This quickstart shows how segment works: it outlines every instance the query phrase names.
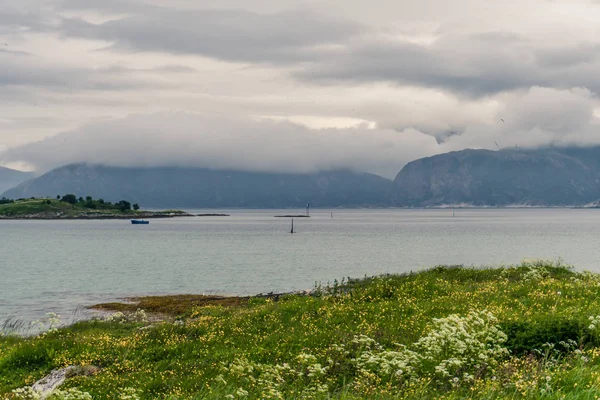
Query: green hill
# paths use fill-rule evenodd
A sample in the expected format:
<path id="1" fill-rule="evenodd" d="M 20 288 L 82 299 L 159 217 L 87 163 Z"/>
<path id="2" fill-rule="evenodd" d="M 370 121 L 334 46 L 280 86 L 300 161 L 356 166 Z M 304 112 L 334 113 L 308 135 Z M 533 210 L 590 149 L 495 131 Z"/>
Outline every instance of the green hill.
<path id="1" fill-rule="evenodd" d="M 137 210 L 132 210 L 130 202 L 122 202 L 115 204 L 110 203 L 99 200 L 87 200 L 79 201 L 73 196 L 76 202 L 72 203 L 63 200 L 42 198 L 22 199 L 14 201 L 5 199 L 0 201 L 0 219 L 119 219 L 173 217 L 178 216 L 188 216 L 189 214 L 179 211 L 153 212 Z"/>
<path id="2" fill-rule="evenodd" d="M 600 275 L 575 272 L 560 265 L 544 262 L 526 262 L 518 266 L 500 269 L 476 269 L 457 267 L 440 267 L 422 273 L 354 280 L 315 289 L 312 293 L 236 298 L 193 296 L 139 298 L 133 307 L 144 307 L 163 316 L 163 322 L 149 322 L 145 311 L 127 312 L 131 305 L 111 306 L 126 311 L 101 320 L 82 322 L 29 338 L 0 337 L 0 396 L 30 384 L 56 368 L 79 365 L 84 376 L 68 378 L 65 388 L 78 388 L 76 392 L 55 399 L 292 399 L 592 399 L 600 397 Z M 46 326 L 55 328 L 56 316 L 50 316 Z"/>

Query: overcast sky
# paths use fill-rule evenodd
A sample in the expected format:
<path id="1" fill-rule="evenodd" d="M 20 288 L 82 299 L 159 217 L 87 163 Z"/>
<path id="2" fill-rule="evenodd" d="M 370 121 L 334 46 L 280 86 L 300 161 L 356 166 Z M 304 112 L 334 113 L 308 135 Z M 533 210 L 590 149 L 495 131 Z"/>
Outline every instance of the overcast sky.
<path id="1" fill-rule="evenodd" d="M 43 172 L 66 163 L 85 161 L 115 165 L 186 165 L 268 171 L 311 171 L 347 167 L 393 177 L 407 161 L 457 149 L 600 143 L 600 1 L 568 0 L 366 0 L 0 0 L 0 165 Z"/>

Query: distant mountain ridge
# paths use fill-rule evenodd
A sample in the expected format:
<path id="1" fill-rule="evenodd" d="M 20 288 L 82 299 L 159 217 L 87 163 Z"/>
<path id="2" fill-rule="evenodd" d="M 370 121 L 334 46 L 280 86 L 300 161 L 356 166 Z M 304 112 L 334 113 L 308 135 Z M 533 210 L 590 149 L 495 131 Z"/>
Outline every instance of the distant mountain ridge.
<path id="1" fill-rule="evenodd" d="M 0 167 L 0 193 L 1 193 L 22 183 L 34 177 L 34 174 L 27 172 L 20 171 L 2 167 Z"/>
<path id="2" fill-rule="evenodd" d="M 508 206 L 573 206 L 600 205 L 600 146 L 586 147 L 526 149 L 506 149 L 497 151 L 468 149 L 419 159 L 407 164 L 398 174 L 393 182 L 379 176 L 342 170 L 309 174 L 291 174 L 212 170 L 201 168 L 162 167 L 148 168 L 125 168 L 79 164 L 58 168 L 38 178 L 29 180 L 3 193 L 8 198 L 23 198 L 62 195 L 68 193 L 114 201 L 125 199 L 152 208 L 303 208 L 308 202 L 315 207 L 435 207 L 456 205 L 501 207 Z M 19 175 L 22 180 L 28 176 Z"/>
<path id="3" fill-rule="evenodd" d="M 127 168 L 76 164 L 59 168 L 7 191 L 3 195 L 10 198 L 49 197 L 70 193 L 80 196 L 89 196 L 115 202 L 124 199 L 137 203 L 146 208 L 282 208 L 303 207 L 308 203 L 316 207 L 338 207 L 385 206 L 388 202 L 391 180 L 370 174 L 357 173 L 345 170 L 307 174 L 290 174 L 211 170 L 202 168 L 159 167 L 149 168 Z"/>
<path id="4" fill-rule="evenodd" d="M 480 150 L 463 150 L 420 159 L 407 164 L 395 178 L 390 199 L 392 205 L 403 207 L 432 207 L 446 205 L 499 206 L 521 205 L 538 206 L 582 206 L 600 200 L 600 147 L 574 148 L 508 149 L 498 151 Z"/>

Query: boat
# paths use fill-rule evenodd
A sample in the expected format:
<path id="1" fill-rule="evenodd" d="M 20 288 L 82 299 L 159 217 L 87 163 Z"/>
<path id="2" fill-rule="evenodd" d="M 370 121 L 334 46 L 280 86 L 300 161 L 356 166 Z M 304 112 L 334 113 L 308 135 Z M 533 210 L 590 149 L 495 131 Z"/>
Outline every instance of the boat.
<path id="1" fill-rule="evenodd" d="M 131 223 L 134 224 L 141 224 L 145 225 L 149 224 L 149 221 L 141 220 L 131 220 Z"/>

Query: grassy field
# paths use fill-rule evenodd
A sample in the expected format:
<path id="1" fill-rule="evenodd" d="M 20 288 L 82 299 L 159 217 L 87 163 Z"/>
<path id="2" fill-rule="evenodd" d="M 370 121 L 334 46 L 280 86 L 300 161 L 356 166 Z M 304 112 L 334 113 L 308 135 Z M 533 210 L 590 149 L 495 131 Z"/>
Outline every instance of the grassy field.
<path id="1" fill-rule="evenodd" d="M 30 338 L 0 337 L 0 398 L 20 398 L 11 391 L 31 384 L 55 368 L 71 365 L 93 366 L 89 375 L 69 379 L 63 388 L 78 388 L 63 392 L 54 398 L 133 399 L 450 399 L 595 399 L 600 397 L 600 275 L 575 272 L 556 263 L 533 261 L 517 266 L 498 269 L 476 269 L 457 267 L 440 267 L 422 273 L 345 281 L 317 289 L 310 295 L 289 295 L 273 298 L 253 298 L 227 303 L 190 303 L 187 308 L 175 304 L 170 296 L 161 307 L 159 297 L 147 301 L 155 310 L 173 317 L 167 322 L 146 322 L 146 313 L 116 314 L 107 320 L 83 322 Z"/>
<path id="2" fill-rule="evenodd" d="M 0 215 L 10 216 L 14 215 L 33 214 L 45 212 L 57 212 L 68 213 L 73 211 L 75 207 L 69 203 L 61 202 L 57 200 L 50 200 L 51 204 L 47 204 L 45 199 L 29 199 L 25 200 L 15 201 L 14 203 L 0 204 Z"/>
<path id="3" fill-rule="evenodd" d="M 93 202 L 96 209 L 88 208 L 85 202 L 80 202 L 73 204 L 55 199 L 39 199 L 21 199 L 10 203 L 0 204 L 0 219 L 76 219 L 113 218 L 151 218 L 155 216 L 167 215 L 171 216 L 176 215 L 187 215 L 186 213 L 176 210 L 172 210 L 160 212 L 154 212 L 112 209 L 107 207 L 100 207 L 97 202 Z"/>

